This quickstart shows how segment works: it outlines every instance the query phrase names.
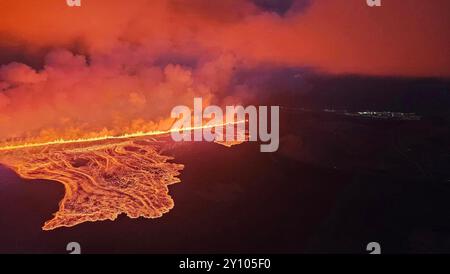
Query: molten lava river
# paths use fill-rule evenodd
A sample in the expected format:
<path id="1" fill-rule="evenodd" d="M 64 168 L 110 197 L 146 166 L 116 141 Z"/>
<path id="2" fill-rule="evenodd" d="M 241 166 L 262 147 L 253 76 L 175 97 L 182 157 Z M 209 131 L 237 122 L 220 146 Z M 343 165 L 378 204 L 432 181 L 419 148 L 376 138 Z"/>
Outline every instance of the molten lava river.
<path id="1" fill-rule="evenodd" d="M 174 202 L 168 192 L 168 185 L 180 182 L 177 177 L 183 165 L 169 162 L 171 158 L 160 154 L 162 149 L 161 143 L 151 139 L 143 140 L 130 140 L 95 142 L 80 144 L 68 144 L 26 148 L 15 150 L 0 151 L 0 162 L 12 169 L 22 177 L 28 179 L 46 179 L 61 182 L 65 187 L 65 195 L 59 204 L 59 210 L 54 214 L 54 218 L 44 223 L 43 230 L 52 230 L 59 227 L 70 227 L 87 221 L 115 220 L 119 214 L 125 213 L 130 218 L 144 217 L 149 218 L 156 218 L 160 217 L 174 207 Z"/>

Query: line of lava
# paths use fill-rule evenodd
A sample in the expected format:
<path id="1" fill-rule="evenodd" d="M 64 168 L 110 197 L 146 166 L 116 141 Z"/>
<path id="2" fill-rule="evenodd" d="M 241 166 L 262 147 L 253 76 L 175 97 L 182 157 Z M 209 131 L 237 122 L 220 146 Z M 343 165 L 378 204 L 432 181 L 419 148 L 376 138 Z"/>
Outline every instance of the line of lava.
<path id="1" fill-rule="evenodd" d="M 125 214 L 131 218 L 143 217 L 148 218 L 159 218 L 174 207 L 174 202 L 169 194 L 168 185 L 180 182 L 178 176 L 184 165 L 169 162 L 173 158 L 159 154 L 165 144 L 150 137 L 167 134 L 173 131 L 167 131 L 143 132 L 118 136 L 108 136 L 88 139 L 68 140 L 57 140 L 51 142 L 5 146 L 0 148 L 0 162 L 13 170 L 21 177 L 27 179 L 43 179 L 61 182 L 65 188 L 65 194 L 54 217 L 43 225 L 42 230 L 51 230 L 61 227 L 71 227 L 81 223 L 105 220 L 114 220 L 121 214 Z M 223 145 L 228 146 L 242 143 L 238 141 L 215 141 Z M 192 130 L 215 126 L 202 126 L 182 130 Z M 246 123 L 243 121 L 232 124 Z"/>
<path id="2" fill-rule="evenodd" d="M 118 140 L 129 139 L 133 138 L 154 136 L 170 134 L 170 133 L 182 131 L 191 131 L 200 129 L 204 129 L 213 128 L 221 126 L 243 124 L 241 123 L 246 123 L 246 119 L 242 121 L 237 121 L 233 122 L 214 125 L 191 127 L 181 129 L 158 130 L 147 132 L 143 132 L 141 131 L 133 133 L 119 135 L 117 136 L 102 136 L 89 138 L 67 139 L 58 139 L 46 142 L 32 143 L 28 143 L 9 145 L 1 146 L 0 151 L 4 151 L 29 148 L 42 147 L 54 145 L 75 144 L 80 143 L 84 143 L 109 140 Z"/>

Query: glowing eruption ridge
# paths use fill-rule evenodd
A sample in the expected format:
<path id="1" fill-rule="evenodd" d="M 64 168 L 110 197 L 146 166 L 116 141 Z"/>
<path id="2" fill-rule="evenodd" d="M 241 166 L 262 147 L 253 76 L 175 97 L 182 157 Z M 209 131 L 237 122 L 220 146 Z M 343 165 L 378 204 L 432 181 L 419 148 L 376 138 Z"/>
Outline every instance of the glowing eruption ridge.
<path id="1" fill-rule="evenodd" d="M 102 136 L 89 138 L 69 139 L 58 139 L 51 141 L 46 142 L 28 143 L 14 144 L 10 145 L 0 146 L 0 151 L 5 151 L 12 150 L 29 148 L 42 147 L 54 145 L 75 144 L 80 143 L 84 143 L 109 140 L 117 140 L 134 138 L 155 136 L 169 134 L 176 131 L 180 131 L 179 129 L 170 129 L 163 131 L 159 130 L 147 132 L 143 132 L 141 131 L 133 133 L 120 135 L 116 136 Z M 182 131 L 191 131 L 199 129 L 203 129 L 212 128 L 220 126 L 225 126 L 231 124 L 235 125 L 244 123 L 247 121 L 243 120 L 241 121 L 237 121 L 230 123 L 224 123 L 215 125 L 211 125 L 192 127 L 184 128 L 180 130 Z"/>
<path id="2" fill-rule="evenodd" d="M 168 162 L 171 158 L 160 154 L 163 144 L 150 137 L 168 134 L 171 130 L 166 131 L 140 132 L 115 136 L 108 136 L 85 139 L 66 140 L 62 139 L 48 142 L 12 145 L 1 147 L 0 162 L 11 168 L 22 177 L 28 179 L 45 179 L 60 182 L 65 186 L 65 194 L 53 219 L 44 223 L 43 230 L 51 230 L 61 227 L 71 227 L 81 223 L 90 221 L 115 220 L 119 214 L 123 213 L 132 218 L 144 217 L 149 218 L 156 218 L 160 217 L 174 207 L 174 203 L 168 192 L 168 185 L 180 182 L 177 177 L 184 165 Z M 187 131 L 215 126 L 203 126 L 181 129 Z M 240 142 L 233 143 L 221 142 L 222 145 L 230 146 Z M 230 124 L 246 123 L 244 121 L 238 121 Z"/>

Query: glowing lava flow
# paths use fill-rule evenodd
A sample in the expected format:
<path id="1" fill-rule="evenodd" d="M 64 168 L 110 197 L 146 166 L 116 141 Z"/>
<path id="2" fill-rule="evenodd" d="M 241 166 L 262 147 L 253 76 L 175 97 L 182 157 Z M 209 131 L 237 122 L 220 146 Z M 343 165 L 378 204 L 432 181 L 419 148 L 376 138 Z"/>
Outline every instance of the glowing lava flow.
<path id="1" fill-rule="evenodd" d="M 41 148 L 30 148 L 22 150 L 16 150 L 0 155 L 0 162 L 8 166 L 22 177 L 28 179 L 43 179 L 57 181 L 65 185 L 65 194 L 59 205 L 59 210 L 54 214 L 54 218 L 46 222 L 43 227 L 44 230 L 51 230 L 60 227 L 70 227 L 88 221 L 113 220 L 120 214 L 124 213 L 131 218 L 143 217 L 148 218 L 158 218 L 173 208 L 174 203 L 168 192 L 168 185 L 179 182 L 179 171 L 183 169 L 183 165 L 168 162 L 171 158 L 159 154 L 159 143 L 152 141 L 130 141 L 89 145 L 84 144 L 82 148 L 72 144 Z"/>
<path id="2" fill-rule="evenodd" d="M 115 220 L 119 214 L 125 214 L 131 218 L 143 217 L 148 218 L 159 218 L 174 207 L 174 202 L 169 194 L 168 185 L 180 182 L 177 177 L 185 166 L 169 162 L 172 158 L 159 154 L 164 147 L 163 142 L 155 141 L 151 136 L 169 134 L 172 130 L 165 131 L 141 132 L 116 136 L 107 136 L 87 139 L 65 140 L 57 140 L 49 142 L 5 146 L 0 148 L 0 162 L 13 170 L 23 178 L 28 179 L 43 179 L 61 182 L 65 188 L 65 194 L 59 205 L 59 210 L 54 214 L 54 218 L 46 222 L 42 228 L 44 230 L 51 230 L 61 227 L 71 227 L 81 223 L 105 220 Z M 215 126 L 205 126 L 181 129 L 184 130 L 193 130 Z M 239 121 L 231 124 L 245 123 L 245 121 Z M 224 141 L 223 145 L 233 145 Z"/>

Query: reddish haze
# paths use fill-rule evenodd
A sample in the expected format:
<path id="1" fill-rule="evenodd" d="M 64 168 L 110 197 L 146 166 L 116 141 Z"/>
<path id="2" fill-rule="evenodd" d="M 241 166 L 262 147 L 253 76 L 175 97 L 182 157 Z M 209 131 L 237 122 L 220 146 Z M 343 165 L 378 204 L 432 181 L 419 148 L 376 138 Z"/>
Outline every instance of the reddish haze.
<path id="1" fill-rule="evenodd" d="M 137 0 L 84 0 L 82 8 L 68 8 L 63 0 L 0 0 L 0 57 L 25 56 L 43 61 L 44 68 L 35 68 L 19 63 L 4 64 L 0 69 L 0 139 L 37 135 L 47 139 L 56 136 L 78 137 L 103 132 L 117 133 L 139 129 L 159 128 L 175 104 L 191 104 L 193 95 L 202 96 L 216 102 L 222 100 L 230 90 L 238 90 L 242 95 L 249 87 L 231 86 L 229 82 L 235 66 L 256 67 L 260 65 L 307 66 L 331 73 L 349 73 L 377 75 L 424 76 L 450 76 L 449 21 L 450 0 L 385 0 L 382 8 L 368 8 L 363 0 L 316 0 L 306 8 L 300 8 L 300 1 L 295 1 L 290 10 L 283 15 L 259 8 L 251 1 L 238 0 L 234 1 L 182 0 L 153 1 Z"/>
<path id="2" fill-rule="evenodd" d="M 10 39 L 6 43 L 16 43 L 23 40 L 31 51 L 41 46 L 67 45 L 78 40 L 91 51 L 114 47 L 118 41 L 128 41 L 145 44 L 153 49 L 152 53 L 165 52 L 169 49 L 186 54 L 201 54 L 205 48 L 211 51 L 232 51 L 249 60 L 294 65 L 311 65 L 328 71 L 377 74 L 426 75 L 450 75 L 449 31 L 450 21 L 448 14 L 450 2 L 446 0 L 385 0 L 382 8 L 368 8 L 363 0 L 327 0 L 315 1 L 305 12 L 295 12 L 294 8 L 283 18 L 274 13 L 263 12 L 248 1 L 206 1 L 201 0 L 181 1 L 108 0 L 84 1 L 82 8 L 67 8 L 64 0 L 44 0 L 32 5 L 29 0 L 1 0 L 0 32 Z"/>

